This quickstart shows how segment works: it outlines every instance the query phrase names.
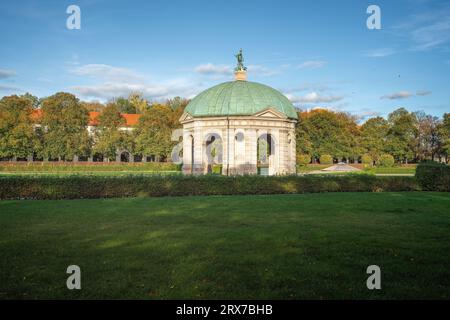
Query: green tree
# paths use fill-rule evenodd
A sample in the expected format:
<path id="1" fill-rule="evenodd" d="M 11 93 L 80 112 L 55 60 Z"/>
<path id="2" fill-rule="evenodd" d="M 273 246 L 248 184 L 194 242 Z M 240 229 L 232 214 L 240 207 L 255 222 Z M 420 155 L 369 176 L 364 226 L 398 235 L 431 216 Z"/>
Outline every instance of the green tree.
<path id="1" fill-rule="evenodd" d="M 161 156 L 166 158 L 170 156 L 171 151 L 176 142 L 171 141 L 172 130 L 175 129 L 173 121 L 173 110 L 166 105 L 158 104 L 153 105 L 146 111 L 141 116 L 134 132 L 136 147 L 136 152 L 145 155 L 152 155 Z"/>
<path id="2" fill-rule="evenodd" d="M 450 155 L 450 113 L 444 113 L 442 122 L 438 127 L 438 133 L 440 141 L 440 148 L 439 150 L 441 154 L 445 157 L 446 161 L 447 162 L 448 162 Z"/>
<path id="3" fill-rule="evenodd" d="M 388 131 L 386 145 L 386 151 L 393 156 L 399 162 L 407 162 L 414 159 L 415 139 L 417 132 L 417 120 L 413 113 L 409 113 L 405 108 L 399 108 L 388 115 L 388 120 L 390 127 Z"/>
<path id="4" fill-rule="evenodd" d="M 67 93 L 59 92 L 43 100 L 42 105 L 42 120 L 44 144 L 43 152 L 45 157 L 57 158 L 65 160 L 73 159 L 74 156 L 85 155 L 89 155 L 91 141 L 87 130 L 88 120 L 88 111 L 80 104 L 78 99 L 74 95 Z"/>
<path id="5" fill-rule="evenodd" d="M 386 138 L 389 130 L 389 124 L 384 118 L 380 117 L 376 117 L 368 120 L 361 126 L 361 137 L 360 141 L 362 149 L 376 162 L 381 154 L 383 154 L 385 151 Z"/>
<path id="6" fill-rule="evenodd" d="M 166 105 L 168 105 L 172 110 L 176 110 L 180 108 L 184 109 L 187 105 L 189 102 L 189 100 L 187 99 L 182 98 L 178 96 L 171 99 L 169 99 L 166 101 Z"/>
<path id="7" fill-rule="evenodd" d="M 119 129 L 127 122 L 121 114 L 116 103 L 109 103 L 102 111 L 98 118 L 98 124 L 95 130 L 94 136 L 95 136 L 93 149 L 94 153 L 98 153 L 109 159 L 114 159 L 118 150 L 126 150 L 131 151 L 129 138 L 127 132 Z"/>
<path id="8" fill-rule="evenodd" d="M 131 93 L 129 96 L 128 100 L 133 107 L 135 108 L 137 114 L 138 113 L 143 113 L 149 109 L 149 105 L 147 100 L 144 99 L 141 93 Z"/>
<path id="9" fill-rule="evenodd" d="M 33 108 L 36 109 L 40 107 L 41 103 L 41 99 L 38 98 L 38 97 L 31 94 L 27 92 L 24 94 L 20 96 L 22 97 L 30 100 Z"/>
<path id="10" fill-rule="evenodd" d="M 35 137 L 32 118 L 31 117 L 33 108 L 33 104 L 31 100 L 25 97 L 20 97 L 16 95 L 4 97 L 0 100 L 0 157 L 18 157 L 22 158 L 32 155 L 34 146 L 37 142 Z"/>
<path id="11" fill-rule="evenodd" d="M 122 114 L 134 114 L 138 113 L 136 109 L 130 102 L 128 99 L 121 97 L 119 97 L 110 102 L 116 104 L 119 110 Z"/>
<path id="12" fill-rule="evenodd" d="M 306 113 L 300 113 L 296 129 L 297 149 L 297 154 L 312 154 L 313 160 L 317 160 L 322 154 L 328 154 L 339 159 L 345 158 L 354 160 L 358 158 L 361 153 L 358 142 L 359 132 L 358 128 L 356 124 L 355 118 L 345 113 L 337 113 L 323 109 L 319 109 Z"/>

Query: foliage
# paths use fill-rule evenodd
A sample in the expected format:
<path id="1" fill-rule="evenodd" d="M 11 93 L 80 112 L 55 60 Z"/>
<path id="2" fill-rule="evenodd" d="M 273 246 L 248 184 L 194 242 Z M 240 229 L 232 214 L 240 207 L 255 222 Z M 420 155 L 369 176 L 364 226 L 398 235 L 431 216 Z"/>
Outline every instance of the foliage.
<path id="1" fill-rule="evenodd" d="M 26 157 L 32 155 L 35 145 L 37 145 L 37 139 L 33 127 L 31 116 L 33 105 L 30 99 L 13 95 L 14 96 L 4 97 L 0 100 L 0 157 Z"/>
<path id="2" fill-rule="evenodd" d="M 318 159 L 323 154 L 328 154 L 339 159 L 344 158 L 356 159 L 361 154 L 357 142 L 357 138 L 359 134 L 355 118 L 346 113 L 337 113 L 322 109 L 317 109 L 307 113 L 299 113 L 299 121 L 296 129 L 297 149 L 297 153 L 302 154 L 311 154 L 314 159 Z"/>
<path id="3" fill-rule="evenodd" d="M 222 174 L 222 170 L 223 168 L 221 164 L 213 164 L 212 167 L 212 173 L 215 174 L 220 174 L 218 175 Z"/>
<path id="4" fill-rule="evenodd" d="M 391 167 L 394 165 L 395 161 L 394 162 L 394 157 L 389 154 L 383 154 L 379 159 L 378 164 L 379 166 L 384 167 Z"/>
<path id="5" fill-rule="evenodd" d="M 374 192 L 385 191 L 412 191 L 418 189 L 415 177 L 393 177 L 387 176 L 379 177 L 372 175 L 354 174 L 340 176 L 317 176 L 313 175 L 299 176 L 226 176 L 216 175 L 194 176 L 173 175 L 159 176 L 132 175 L 124 176 L 92 176 L 82 175 L 44 176 L 0 176 L 0 199 L 63 199 L 150 196 L 175 196 L 208 195 L 259 194 L 278 194 L 293 193 L 370 191 Z"/>
<path id="6" fill-rule="evenodd" d="M 389 129 L 389 125 L 387 121 L 380 117 L 376 117 L 368 120 L 362 125 L 361 130 L 361 139 L 360 141 L 362 149 L 370 156 L 373 161 L 378 161 L 378 157 L 384 152 L 385 144 L 386 137 Z"/>
<path id="7" fill-rule="evenodd" d="M 131 151 L 133 149 L 130 140 L 128 132 L 119 129 L 125 124 L 125 120 L 119 110 L 117 105 L 113 103 L 109 103 L 98 117 L 98 125 L 95 129 L 95 143 L 93 147 L 93 151 L 102 155 L 110 159 L 115 159 L 117 152 L 121 150 L 127 150 Z"/>
<path id="8" fill-rule="evenodd" d="M 130 94 L 128 100 L 137 112 L 138 113 L 143 113 L 147 111 L 149 107 L 148 101 L 143 98 L 142 93 L 138 93 L 136 92 Z"/>
<path id="9" fill-rule="evenodd" d="M 301 155 L 297 155 L 297 164 L 301 166 L 305 166 L 311 162 L 311 156 L 306 154 L 299 154 Z"/>
<path id="10" fill-rule="evenodd" d="M 45 129 L 43 132 L 44 145 L 43 156 L 53 158 L 71 159 L 75 156 L 90 154 L 91 143 L 89 135 L 86 129 L 88 122 L 88 111 L 80 104 L 78 99 L 72 94 L 60 92 L 43 100 L 42 105 L 42 125 Z"/>
<path id="11" fill-rule="evenodd" d="M 450 191 L 450 166 L 432 161 L 420 162 L 416 170 L 416 178 L 419 184 L 423 190 L 434 191 Z"/>
<path id="12" fill-rule="evenodd" d="M 373 164 L 373 158 L 368 154 L 364 154 L 361 158 L 361 162 L 366 166 L 372 166 Z"/>
<path id="13" fill-rule="evenodd" d="M 408 158 L 411 161 L 414 157 L 414 139 L 417 134 L 417 120 L 415 116 L 403 108 L 399 108 L 388 115 L 388 120 L 390 127 L 387 134 L 385 151 L 394 157 L 399 162 L 408 162 Z"/>
<path id="14" fill-rule="evenodd" d="M 327 154 L 322 154 L 324 155 L 321 155 L 319 160 L 320 162 L 320 164 L 332 164 L 333 162 L 333 158 L 332 156 Z"/>
<path id="15" fill-rule="evenodd" d="M 133 134 L 136 145 L 136 152 L 143 154 L 152 154 L 167 158 L 170 156 L 172 149 L 176 142 L 172 140 L 172 131 L 180 126 L 178 120 L 179 111 L 172 109 L 166 105 L 154 104 L 146 111 L 141 116 Z"/>

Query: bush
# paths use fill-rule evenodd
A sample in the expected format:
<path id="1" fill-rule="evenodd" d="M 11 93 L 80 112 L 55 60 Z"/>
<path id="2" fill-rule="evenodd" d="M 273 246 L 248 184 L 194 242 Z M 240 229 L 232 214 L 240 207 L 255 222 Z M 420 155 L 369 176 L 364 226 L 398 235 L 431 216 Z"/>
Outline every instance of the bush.
<path id="1" fill-rule="evenodd" d="M 311 162 L 311 156 L 306 154 L 299 154 L 301 155 L 297 155 L 297 164 L 303 166 L 305 166 Z"/>
<path id="2" fill-rule="evenodd" d="M 434 191 L 450 191 L 450 166 L 442 164 L 435 162 L 427 161 L 429 162 L 423 162 L 418 165 L 416 169 L 416 178 L 419 184 L 423 190 Z"/>
<path id="3" fill-rule="evenodd" d="M 393 156 L 389 154 L 384 154 L 382 155 L 381 155 L 378 162 L 379 166 L 384 167 L 391 167 L 393 166 L 395 161 L 394 160 Z"/>
<path id="4" fill-rule="evenodd" d="M 361 162 L 363 163 L 365 167 L 369 167 L 373 165 L 373 161 L 372 157 L 368 154 L 364 154 L 361 158 Z"/>
<path id="5" fill-rule="evenodd" d="M 254 175 L 240 176 L 205 175 L 206 176 L 160 175 L 147 176 L 143 175 L 108 176 L 72 175 L 50 176 L 0 176 L 0 199 L 68 199 L 155 196 L 225 195 L 264 194 L 281 194 L 294 193 L 362 191 L 370 192 L 387 191 L 411 191 L 419 189 L 415 177 L 398 177 L 388 176 L 378 177 L 373 175 L 357 174 L 349 174 L 340 176 L 322 176 L 316 175 L 294 176 L 270 176 L 266 177 Z"/>
<path id="6" fill-rule="evenodd" d="M 321 155 L 319 160 L 320 162 L 320 164 L 331 164 L 333 163 L 333 159 L 331 155 L 325 154 L 323 155 Z"/>
<path id="7" fill-rule="evenodd" d="M 4 162 L 6 163 L 0 163 L 0 171 L 3 172 L 83 172 L 114 171 L 154 171 L 158 172 L 165 171 L 181 171 L 181 165 L 168 162 L 159 162 L 121 163 L 85 162 L 87 163 L 79 162 L 75 163 L 65 162 L 35 162 L 13 163 Z"/>
<path id="8" fill-rule="evenodd" d="M 222 174 L 222 165 L 220 164 L 214 164 L 216 165 L 212 165 L 212 173 L 215 174 L 220 174 L 218 175 Z"/>

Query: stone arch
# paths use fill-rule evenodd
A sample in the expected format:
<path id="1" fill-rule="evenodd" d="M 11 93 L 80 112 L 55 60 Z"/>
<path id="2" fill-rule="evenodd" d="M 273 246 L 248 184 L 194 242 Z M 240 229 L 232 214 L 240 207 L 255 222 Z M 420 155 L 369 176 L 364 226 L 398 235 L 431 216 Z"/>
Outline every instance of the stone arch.
<path id="1" fill-rule="evenodd" d="M 238 164 L 239 165 L 241 165 L 245 163 L 246 143 L 246 138 L 245 131 L 242 129 L 238 129 L 235 131 L 234 138 L 234 162 Z"/>
<path id="2" fill-rule="evenodd" d="M 263 175 L 274 175 L 277 171 L 277 163 L 276 158 L 277 146 L 276 141 L 274 135 L 268 132 L 266 132 L 259 135 L 257 139 L 257 170 L 258 174 Z"/>
<path id="3" fill-rule="evenodd" d="M 133 162 L 133 155 L 127 150 L 122 150 L 118 152 L 116 158 L 116 162 Z"/>
<path id="4" fill-rule="evenodd" d="M 221 136 L 218 132 L 210 131 L 212 132 L 207 132 L 204 136 L 202 147 L 203 153 L 205 173 L 213 173 L 213 166 L 217 166 L 222 165 L 223 161 L 223 141 Z"/>

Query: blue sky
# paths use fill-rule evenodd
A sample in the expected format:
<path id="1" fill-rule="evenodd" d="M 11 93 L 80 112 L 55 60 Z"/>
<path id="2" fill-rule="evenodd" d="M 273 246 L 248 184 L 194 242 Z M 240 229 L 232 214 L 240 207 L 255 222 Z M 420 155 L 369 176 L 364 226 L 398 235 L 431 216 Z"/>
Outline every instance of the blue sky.
<path id="1" fill-rule="evenodd" d="M 370 1 L 355 0 L 343 1 L 232 1 L 109 1 L 95 0 L 73 1 L 22 1 L 0 2 L 0 96 L 28 92 L 43 97 L 59 91 L 67 91 L 76 94 L 80 99 L 106 101 L 114 97 L 127 95 L 133 91 L 142 92 L 147 98 L 155 101 L 175 96 L 191 97 L 212 85 L 233 79 L 232 70 L 235 64 L 234 54 L 243 47 L 245 63 L 249 68 L 248 79 L 269 85 L 282 91 L 300 108 L 307 109 L 319 106 L 352 113 L 363 118 L 379 115 L 385 116 L 398 107 L 404 107 L 411 111 L 421 110 L 437 116 L 450 111 L 450 3 L 446 1 L 420 0 Z M 381 8 L 381 30 L 369 30 L 366 26 L 367 8 L 372 3 Z M 67 8 L 72 3 L 81 8 L 81 30 L 66 29 Z"/>

